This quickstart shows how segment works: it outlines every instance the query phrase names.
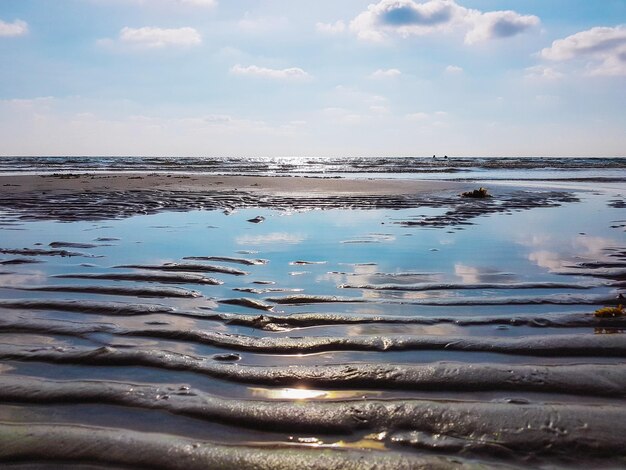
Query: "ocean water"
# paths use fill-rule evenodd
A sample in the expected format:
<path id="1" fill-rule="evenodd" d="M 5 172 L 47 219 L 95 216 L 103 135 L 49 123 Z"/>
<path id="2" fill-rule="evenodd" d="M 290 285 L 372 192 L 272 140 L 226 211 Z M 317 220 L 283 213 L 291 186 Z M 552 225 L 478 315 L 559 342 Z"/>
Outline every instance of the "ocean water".
<path id="1" fill-rule="evenodd" d="M 626 181 L 626 157 L 561 157 L 557 158 L 533 157 L 516 158 L 476 157 L 424 157 L 318 157 L 234 158 L 116 157 L 0 157 L 0 174 L 72 172 L 106 172 L 110 171 L 131 172 L 170 172 L 230 175 L 312 175 L 329 177 L 342 176 L 459 180 L 588 180 Z"/>

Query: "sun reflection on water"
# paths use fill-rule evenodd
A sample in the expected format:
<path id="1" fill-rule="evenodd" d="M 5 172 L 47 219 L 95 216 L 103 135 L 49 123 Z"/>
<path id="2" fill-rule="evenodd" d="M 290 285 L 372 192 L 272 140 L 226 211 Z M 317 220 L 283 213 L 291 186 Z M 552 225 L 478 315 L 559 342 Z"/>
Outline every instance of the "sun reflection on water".
<path id="1" fill-rule="evenodd" d="M 353 441 L 342 440 L 331 442 L 323 440 L 317 437 L 305 437 L 291 438 L 296 444 L 312 447 L 345 448 L 348 449 L 362 449 L 385 450 L 387 449 L 384 441 L 387 434 L 384 432 L 367 435 L 360 439 Z"/>
<path id="2" fill-rule="evenodd" d="M 303 388 L 291 388 L 271 389 L 257 388 L 251 387 L 250 390 L 253 396 L 279 400 L 281 399 L 288 400 L 303 400 L 324 397 L 327 392 L 319 390 L 311 390 Z"/>
<path id="3" fill-rule="evenodd" d="M 318 399 L 331 400 L 355 398 L 362 398 L 365 396 L 380 395 L 382 392 L 377 392 L 357 390 L 322 390 L 308 389 L 303 387 L 293 388 L 284 388 L 276 389 L 257 387 L 249 387 L 250 394 L 254 397 L 276 400 L 305 400 Z"/>

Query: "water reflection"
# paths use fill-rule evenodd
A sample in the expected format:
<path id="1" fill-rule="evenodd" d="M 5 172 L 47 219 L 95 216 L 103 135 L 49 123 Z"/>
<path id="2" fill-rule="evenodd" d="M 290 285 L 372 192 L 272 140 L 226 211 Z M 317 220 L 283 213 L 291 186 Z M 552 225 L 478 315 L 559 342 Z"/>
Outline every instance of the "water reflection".
<path id="1" fill-rule="evenodd" d="M 361 289 L 363 299 L 374 300 L 423 300 L 428 299 L 451 298 L 457 295 L 454 291 L 450 290 L 415 291 L 385 290 Z"/>
<path id="2" fill-rule="evenodd" d="M 381 272 L 377 263 L 368 263 L 366 264 L 353 264 L 353 271 L 329 271 L 316 277 L 316 282 L 332 282 L 338 285 L 349 284 L 353 285 L 382 284 L 413 284 L 423 282 L 433 282 L 442 281 L 444 277 L 443 273 L 435 272 Z"/>
<path id="3" fill-rule="evenodd" d="M 273 245 L 288 244 L 293 245 L 302 243 L 308 237 L 305 235 L 300 233 L 278 232 L 272 232 L 272 233 L 257 235 L 244 235 L 236 237 L 235 240 L 236 244 L 241 245 Z"/>
<path id="4" fill-rule="evenodd" d="M 357 449 L 388 450 L 384 441 L 388 433 L 385 432 L 369 434 L 360 439 L 352 441 L 342 440 L 333 441 L 316 437 L 290 437 L 291 441 L 300 445 L 309 447 Z"/>
<path id="5" fill-rule="evenodd" d="M 584 233 L 579 233 L 575 235 L 566 234 L 565 238 L 558 237 L 547 234 L 535 234 L 518 238 L 518 244 L 532 248 L 527 255 L 527 259 L 535 264 L 552 272 L 561 272 L 570 268 L 582 261 L 597 261 L 608 260 L 607 249 L 622 244 L 619 240 L 609 237 L 588 235 Z"/>
<path id="6" fill-rule="evenodd" d="M 39 285 L 45 283 L 47 279 L 47 275 L 45 271 L 41 270 L 25 272 L 9 272 L 4 275 L 0 276 L 0 287 L 4 287 L 8 288 L 13 287 L 30 287 L 34 285 Z"/>
<path id="7" fill-rule="evenodd" d="M 495 282 L 512 282 L 517 278 L 513 273 L 503 272 L 500 269 L 491 267 L 470 266 L 460 263 L 456 263 L 454 266 L 454 272 L 457 277 L 461 278 L 462 282 L 467 284 L 471 284 Z"/>
<path id="8" fill-rule="evenodd" d="M 539 267 L 548 269 L 552 272 L 559 272 L 572 262 L 559 253 L 546 250 L 537 250 L 539 251 L 534 251 L 528 254 L 528 259 L 533 262 Z"/>
<path id="9" fill-rule="evenodd" d="M 383 396 L 383 392 L 379 391 L 349 390 L 320 390 L 308 389 L 303 387 L 293 388 L 283 388 L 279 389 L 259 387 L 248 387 L 251 396 L 257 398 L 276 400 L 333 400 L 356 399 L 361 399 L 365 397 Z"/>
<path id="10" fill-rule="evenodd" d="M 271 389 L 257 388 L 251 387 L 250 390 L 252 396 L 257 397 L 276 400 L 302 400 L 319 398 L 323 397 L 326 398 L 329 392 L 318 390 L 312 390 L 304 388 L 293 388 Z"/>
<path id="11" fill-rule="evenodd" d="M 431 364 L 436 361 L 451 361 L 467 364 L 487 363 L 520 364 L 570 364 L 574 362 L 616 363 L 613 357 L 582 358 L 522 356 L 511 354 L 441 350 L 368 352 L 346 349 L 310 354 L 271 354 L 268 349 L 238 348 L 239 335 L 270 340 L 286 337 L 381 337 L 405 335 L 440 341 L 432 336 L 512 338 L 541 334 L 622 335 L 626 330 L 618 328 L 595 328 L 593 323 L 574 328 L 533 328 L 507 324 L 505 331 L 481 324 L 465 326 L 434 319 L 433 324 L 401 323 L 398 317 L 470 318 L 497 314 L 506 317 L 569 313 L 590 313 L 586 307 L 531 305 L 412 305 L 394 300 L 412 301 L 436 298 L 475 297 L 494 299 L 498 294 L 496 288 L 471 291 L 389 291 L 370 289 L 338 290 L 340 284 L 381 286 L 387 284 L 399 286 L 431 282 L 477 284 L 542 279 L 578 260 L 576 256 L 600 258 L 605 247 L 619 244 L 609 234 L 608 214 L 605 232 L 578 236 L 559 228 L 561 209 L 550 212 L 553 220 L 534 222 L 524 213 L 506 219 L 518 222 L 519 238 L 512 240 L 510 226 L 494 215 L 452 237 L 441 230 L 407 229 L 388 222 L 390 215 L 404 217 L 400 211 L 347 211 L 294 213 L 291 217 L 272 217 L 272 211 L 243 211 L 227 216 L 219 212 L 166 213 L 111 222 L 103 235 L 121 238 L 117 245 L 97 249 L 108 257 L 98 265 L 77 266 L 77 259 L 49 258 L 39 272 L 25 271 L 13 277 L 2 276 L 0 282 L 11 281 L 17 286 L 51 284 L 53 275 L 71 272 L 108 272 L 118 264 L 177 262 L 189 255 L 226 256 L 258 253 L 240 248 L 257 248 L 269 264 L 246 267 L 250 276 L 217 275 L 225 284 L 213 286 L 181 285 L 202 292 L 204 298 L 144 300 L 89 294 L 8 291 L 2 294 L 39 299 L 71 299 L 162 304 L 178 308 L 176 312 L 131 316 L 59 311 L 19 311 L 24 321 L 38 322 L 61 320 L 93 326 L 99 322 L 136 332 L 132 334 L 92 334 L 82 338 L 3 332 L 4 342 L 16 346 L 34 344 L 38 347 L 114 345 L 142 350 L 169 351 L 196 356 L 216 370 L 223 366 L 242 371 L 245 367 L 312 366 L 363 363 L 384 367 L 390 364 Z M 57 380 L 93 378 L 170 383 L 183 380 L 202 385 L 203 389 L 227 398 L 256 398 L 261 400 L 305 403 L 309 401 L 386 399 L 400 394 L 389 390 L 331 390 L 342 384 L 322 385 L 330 389 L 310 389 L 305 382 L 283 382 L 291 387 L 274 388 L 250 381 L 235 384 L 186 371 L 176 371 L 139 366 L 117 367 L 63 366 L 32 362 L 18 366 L 27 372 Z M 277 306 L 273 312 L 262 312 L 214 302 L 236 296 L 264 300 L 272 289 L 326 296 L 361 296 L 368 303 L 336 303 Z M 27 223 L 25 233 L 4 239 L 2 245 L 18 247 L 57 240 L 86 242 L 95 237 L 79 230 L 87 224 Z M 385 433 L 362 436 L 356 433 L 350 436 L 294 436 L 293 445 L 325 447 L 385 449 Z M 223 334 L 230 345 L 216 346 L 184 334 L 191 331 Z M 341 323 L 343 316 L 394 316 L 395 323 Z M 311 314 L 289 325 L 286 331 L 262 329 L 269 324 L 280 325 L 280 316 L 294 313 Z M 237 314 L 211 320 L 186 317 L 179 314 L 203 312 L 209 314 Z M 236 363 L 218 362 L 212 355 L 238 352 L 242 359 Z M 295 268 L 293 260 L 326 260 L 326 265 L 313 264 Z M 263 212 L 266 223 L 256 226 L 245 221 Z M 167 339 L 148 336 L 160 328 L 173 333 Z M 176 227 L 179 233 L 174 244 L 168 231 L 158 227 Z M 432 389 L 430 398 L 440 398 L 445 392 Z M 381 220 L 385 219 L 384 233 L 375 232 Z M 143 285 L 137 282 L 123 281 L 114 285 Z M 600 285 L 593 294 L 606 292 L 610 289 Z M 54 283 L 81 283 L 54 278 Z M 8 373 L 10 366 L 0 366 L 0 373 Z M 569 295 L 561 286 L 554 292 Z M 14 314 L 5 310 L 5 321 Z M 462 398 L 475 398 L 471 391 Z M 274 436 L 263 436 L 267 441 L 278 438 Z M 306 270 L 306 275 L 289 275 Z M 531 289 L 525 296 L 536 297 Z M 205 230 L 208 225 L 221 229 Z M 340 243 L 349 240 L 365 243 Z M 396 380 L 391 371 L 388 380 Z M 428 251 L 439 246 L 439 252 Z"/>

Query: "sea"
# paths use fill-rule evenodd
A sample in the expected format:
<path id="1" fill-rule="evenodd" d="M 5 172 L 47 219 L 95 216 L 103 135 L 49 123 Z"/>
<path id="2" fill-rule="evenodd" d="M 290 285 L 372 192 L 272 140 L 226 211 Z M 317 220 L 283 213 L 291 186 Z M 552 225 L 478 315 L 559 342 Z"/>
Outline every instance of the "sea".
<path id="1" fill-rule="evenodd" d="M 251 157 L 194 158 L 190 157 L 75 157 L 6 157 L 0 158 L 0 173 L 5 174 L 72 172 L 158 172 L 196 173 L 222 175 L 315 175 L 327 177 L 349 176 L 457 180 L 588 180 L 623 181 L 626 176 L 626 157 L 446 157 L 282 157 L 267 158 Z"/>

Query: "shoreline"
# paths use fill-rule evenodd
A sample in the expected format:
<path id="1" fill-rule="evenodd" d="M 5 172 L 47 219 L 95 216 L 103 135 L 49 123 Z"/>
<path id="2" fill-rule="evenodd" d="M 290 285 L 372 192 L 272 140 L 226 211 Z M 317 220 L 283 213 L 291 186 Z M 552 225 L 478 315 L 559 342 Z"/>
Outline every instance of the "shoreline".
<path id="1" fill-rule="evenodd" d="M 453 181 L 367 178 L 357 178 L 353 179 L 332 177 L 284 176 L 218 176 L 214 175 L 165 173 L 161 174 L 145 173 L 120 174 L 116 173 L 96 173 L 70 174 L 49 175 L 20 175 L 14 176 L 0 175 L 0 193 L 9 193 L 34 191 L 115 190 L 161 190 L 184 191 L 215 190 L 225 191 L 236 190 L 255 192 L 277 193 L 372 194 L 388 194 L 392 195 L 441 192 L 458 193 L 469 189 L 474 183 Z"/>
<path id="2" fill-rule="evenodd" d="M 552 207 L 579 201 L 572 191 L 556 190 L 548 188 L 538 189 L 497 185 L 487 198 L 469 198 L 460 196 L 463 192 L 476 190 L 478 183 L 425 180 L 311 178 L 304 177 L 220 176 L 199 175 L 193 176 L 159 175 L 149 174 L 138 176 L 113 174 L 95 175 L 74 175 L 0 177 L 0 209 L 7 215 L 26 220 L 55 220 L 66 221 L 115 219 L 168 211 L 219 210 L 229 213 L 239 209 L 260 209 L 302 211 L 322 209 L 403 209 L 430 208 L 445 209 L 444 213 L 417 219 L 413 217 L 396 223 L 407 226 L 447 227 L 473 224 L 472 220 L 480 216 L 543 207 Z"/>

